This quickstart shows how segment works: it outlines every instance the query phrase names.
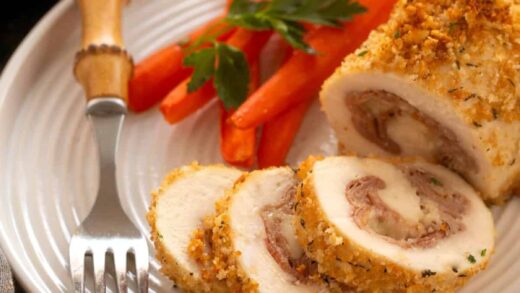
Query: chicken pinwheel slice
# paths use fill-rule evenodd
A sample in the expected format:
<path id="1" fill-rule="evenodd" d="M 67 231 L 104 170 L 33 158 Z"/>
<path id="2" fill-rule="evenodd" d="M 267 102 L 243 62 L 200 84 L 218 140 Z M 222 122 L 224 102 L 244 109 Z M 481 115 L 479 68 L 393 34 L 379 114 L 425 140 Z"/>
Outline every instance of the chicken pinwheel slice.
<path id="1" fill-rule="evenodd" d="M 301 166 L 300 175 L 304 180 L 296 199 L 297 235 L 307 254 L 318 263 L 319 271 L 362 291 L 378 292 L 452 292 L 485 267 L 494 249 L 494 229 L 492 215 L 472 187 L 454 173 L 443 167 L 419 161 L 391 163 L 380 160 L 351 157 L 331 157 L 320 160 L 310 159 Z"/>
<path id="2" fill-rule="evenodd" d="M 233 190 L 225 199 L 218 204 L 217 215 L 213 220 L 212 243 L 215 257 L 213 261 L 217 278 L 224 279 L 232 292 L 320 292 L 326 290 L 323 286 L 317 284 L 320 278 L 314 269 L 312 262 L 307 258 L 297 240 L 294 228 L 294 194 L 298 181 L 293 170 L 289 168 L 274 168 L 251 172 L 238 181 Z"/>
<path id="3" fill-rule="evenodd" d="M 169 174 L 164 180 L 158 191 L 152 194 L 153 198 L 147 218 L 151 228 L 151 236 L 155 246 L 157 259 L 161 260 L 162 266 L 161 271 L 186 292 L 226 292 L 218 283 L 206 282 L 203 277 L 198 263 L 190 257 L 189 246 L 194 233 L 203 228 L 203 223 L 206 217 L 213 215 L 216 201 L 224 195 L 227 189 L 232 188 L 233 184 L 241 175 L 241 171 L 219 165 L 211 166 L 201 166 L 195 163 L 176 170 Z"/>

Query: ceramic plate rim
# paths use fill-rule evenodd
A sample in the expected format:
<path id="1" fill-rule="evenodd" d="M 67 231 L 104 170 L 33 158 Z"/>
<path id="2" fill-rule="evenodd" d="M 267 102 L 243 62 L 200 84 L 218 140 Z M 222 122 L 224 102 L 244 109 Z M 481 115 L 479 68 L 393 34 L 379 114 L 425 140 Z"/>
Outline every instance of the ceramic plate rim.
<path id="1" fill-rule="evenodd" d="M 64 0 L 57 3 L 37 22 L 16 49 L 9 59 L 0 76 L 0 114 L 5 111 L 4 106 L 10 86 L 19 74 L 25 60 L 29 57 L 31 52 L 35 50 L 35 46 L 45 34 L 52 25 L 75 3 L 71 0 Z M 1 229 L 0 231 L 0 246 L 12 269 L 13 275 L 21 284 L 23 288 L 31 292 L 37 292 L 39 288 L 36 283 L 33 282 L 31 277 L 23 274 L 25 265 L 16 258 L 14 252 L 10 250 L 6 244 L 9 240 Z"/>

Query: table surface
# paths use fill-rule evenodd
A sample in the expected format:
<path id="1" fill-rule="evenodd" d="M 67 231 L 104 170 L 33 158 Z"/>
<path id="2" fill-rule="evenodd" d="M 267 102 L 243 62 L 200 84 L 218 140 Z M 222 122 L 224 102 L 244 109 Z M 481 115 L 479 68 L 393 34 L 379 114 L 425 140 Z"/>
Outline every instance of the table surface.
<path id="1" fill-rule="evenodd" d="M 0 9 L 0 70 L 4 67 L 12 53 L 30 30 L 45 13 L 58 1 L 56 0 L 28 0 L 23 0 L 21 1 L 10 1 L 9 8 L 7 9 Z"/>
<path id="2" fill-rule="evenodd" d="M 31 29 L 46 12 L 58 1 L 56 0 L 23 0 L 19 1 L 10 1 L 7 9 L 0 9 L 0 71 L 2 70 L 11 55 L 23 39 Z M 16 292 L 25 292 L 15 280 Z"/>

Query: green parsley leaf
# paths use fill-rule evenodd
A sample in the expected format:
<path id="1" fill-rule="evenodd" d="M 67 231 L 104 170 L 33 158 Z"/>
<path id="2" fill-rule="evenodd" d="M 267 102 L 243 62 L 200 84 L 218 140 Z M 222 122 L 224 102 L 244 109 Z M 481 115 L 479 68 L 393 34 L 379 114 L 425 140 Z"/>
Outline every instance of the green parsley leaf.
<path id="1" fill-rule="evenodd" d="M 439 186 L 443 186 L 442 182 L 438 179 L 434 177 L 431 177 L 430 180 L 432 184 Z"/>
<path id="2" fill-rule="evenodd" d="M 229 14 L 231 15 L 246 14 L 254 14 L 259 12 L 264 9 L 265 9 L 268 4 L 266 1 L 259 1 L 239 0 L 234 0 L 229 10 Z"/>
<path id="3" fill-rule="evenodd" d="M 315 50 L 305 42 L 304 37 L 306 32 L 305 27 L 300 23 L 304 22 L 322 25 L 339 27 L 343 21 L 350 20 L 354 15 L 367 11 L 360 4 L 352 0 L 272 0 L 268 1 L 246 0 L 234 0 L 225 20 L 228 25 L 221 28 L 214 27 L 210 32 L 199 37 L 189 45 L 185 44 L 184 52 L 187 56 L 184 61 L 185 66 L 194 67 L 194 73 L 188 85 L 188 92 L 194 92 L 211 79 L 219 96 L 226 108 L 236 108 L 245 100 L 249 91 L 249 69 L 245 55 L 240 50 L 218 42 L 217 37 L 234 26 L 239 26 L 251 30 L 273 30 L 280 34 L 291 46 L 310 54 L 316 54 Z"/>
<path id="4" fill-rule="evenodd" d="M 364 50 L 360 52 L 356 55 L 360 57 L 361 57 L 365 56 L 368 52 L 368 50 Z"/>
<path id="5" fill-rule="evenodd" d="M 234 15 L 230 12 L 227 17 L 227 21 L 236 26 L 242 27 L 251 30 L 269 30 L 274 29 L 271 22 L 271 18 L 258 16 L 253 14 L 242 14 Z"/>
<path id="6" fill-rule="evenodd" d="M 243 52 L 235 48 L 225 44 L 219 43 L 214 43 L 213 47 L 201 49 L 192 53 L 184 59 L 184 64 L 194 68 L 194 72 L 188 86 L 188 92 L 193 92 L 199 89 L 212 78 L 216 90 L 219 97 L 223 102 L 226 108 L 237 108 L 246 99 L 249 89 L 249 67 L 245 56 Z"/>
<path id="7" fill-rule="evenodd" d="M 310 54 L 316 53 L 304 40 L 305 29 L 299 22 L 304 22 L 322 25 L 339 27 L 342 21 L 350 20 L 356 14 L 362 13 L 367 10 L 358 3 L 350 0 L 275 0 L 269 1 L 235 0 L 231 6 L 227 17 L 227 21 L 235 25 L 254 30 L 265 30 L 272 29 L 277 32 L 296 49 L 300 49 Z"/>
<path id="8" fill-rule="evenodd" d="M 200 36 L 191 42 L 190 44 L 188 39 L 187 42 L 189 42 L 183 45 L 183 50 L 186 55 L 190 55 L 195 51 L 200 49 L 204 45 L 211 45 L 216 42 L 218 37 L 225 33 L 230 31 L 234 28 L 233 25 L 229 24 L 222 26 L 223 21 L 219 21 L 208 28 L 206 33 Z"/>
<path id="9" fill-rule="evenodd" d="M 362 13 L 367 10 L 357 2 L 352 2 L 349 0 L 271 0 L 270 13 L 278 18 L 293 21 L 305 22 L 322 25 L 331 26 L 340 26 L 340 22 L 351 20 L 354 14 Z"/>
<path id="10" fill-rule="evenodd" d="M 476 260 L 474 256 L 470 254 L 467 258 L 468 261 L 473 264 L 476 263 Z"/>
<path id="11" fill-rule="evenodd" d="M 483 249 L 481 252 L 481 256 L 484 257 L 485 257 L 487 250 L 488 249 Z"/>
<path id="12" fill-rule="evenodd" d="M 254 2 L 246 0 L 235 0 L 232 4 L 227 15 L 226 20 L 232 24 L 249 29 L 254 30 L 268 30 L 273 28 L 270 22 L 270 16 L 264 15 L 262 11 L 264 11 L 268 5 L 267 1 L 258 2 Z"/>
<path id="13" fill-rule="evenodd" d="M 216 52 L 215 48 L 205 48 L 195 52 L 188 56 L 184 60 L 184 65 L 187 66 L 194 67 L 194 72 L 190 81 L 188 85 L 188 92 L 193 92 L 203 86 L 207 81 L 211 79 L 213 75 L 215 70 Z"/>
<path id="14" fill-rule="evenodd" d="M 458 22 L 450 22 L 448 28 L 448 33 L 451 34 L 456 30 L 459 24 Z"/>
<path id="15" fill-rule="evenodd" d="M 249 89 L 249 80 L 250 80 L 248 63 L 243 52 L 231 46 L 223 44 L 217 43 L 215 47 L 217 51 L 218 65 L 215 72 L 214 79 L 214 84 L 218 95 L 227 109 L 232 108 L 238 108 L 247 97 Z"/>
<path id="16" fill-rule="evenodd" d="M 274 28 L 289 44 L 295 48 L 303 51 L 309 54 L 314 54 L 317 52 L 303 40 L 305 31 L 301 25 L 296 22 L 288 21 L 281 21 L 274 19 L 271 22 Z"/>

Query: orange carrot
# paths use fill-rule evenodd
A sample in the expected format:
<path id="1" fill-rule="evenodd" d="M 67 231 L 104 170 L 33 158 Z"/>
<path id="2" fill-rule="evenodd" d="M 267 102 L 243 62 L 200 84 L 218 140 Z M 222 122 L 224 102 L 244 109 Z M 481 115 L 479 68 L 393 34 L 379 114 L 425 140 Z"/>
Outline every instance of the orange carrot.
<path id="1" fill-rule="evenodd" d="M 285 160 L 288 153 L 302 123 L 305 115 L 310 105 L 315 99 L 309 99 L 299 104 L 298 104 L 287 111 L 282 113 L 265 124 L 263 128 L 257 154 L 258 166 L 261 168 L 266 168 L 274 166 L 281 166 L 285 164 Z"/>
<path id="2" fill-rule="evenodd" d="M 219 102 L 220 108 L 220 149 L 222 157 L 229 164 L 240 167 L 249 168 L 254 164 L 256 143 L 256 128 L 246 129 L 239 129 L 230 123 L 228 122 L 228 118 L 232 115 L 233 111 L 228 112 L 224 107 L 222 102 Z"/>
<path id="3" fill-rule="evenodd" d="M 128 108 L 135 112 L 142 112 L 147 110 L 166 95 L 171 88 L 179 81 L 190 75 L 192 71 L 192 68 L 187 68 L 182 65 L 184 56 L 182 49 L 179 45 L 172 45 L 161 50 L 150 56 L 142 62 L 136 65 L 134 74 L 129 84 L 129 91 Z"/>
<path id="4" fill-rule="evenodd" d="M 187 85 L 191 79 L 191 75 L 173 89 L 161 103 L 160 109 L 164 117 L 169 123 L 173 124 L 178 122 L 185 118 L 203 106 L 215 96 L 215 90 L 211 81 L 207 82 L 204 87 L 192 93 L 188 93 L 187 89 Z M 257 58 L 261 50 L 271 35 L 271 32 L 255 32 L 242 29 L 237 29 L 228 40 L 226 43 L 242 50 L 246 55 L 247 59 L 250 63 Z"/>
<path id="5" fill-rule="evenodd" d="M 268 43 L 263 49 L 262 54 L 260 58 L 261 65 L 262 63 L 260 77 L 261 75 L 261 81 L 264 82 L 270 78 L 285 62 L 287 62 L 292 55 L 294 50 L 292 46 L 278 34 L 274 34 L 270 39 Z"/>
<path id="6" fill-rule="evenodd" d="M 159 109 L 162 111 L 163 115 L 168 122 L 172 124 L 180 121 L 187 117 L 208 103 L 216 94 L 216 92 L 211 82 L 207 83 L 195 92 L 188 93 L 188 84 L 192 78 L 187 78 L 172 90 L 162 102 Z"/>
<path id="7" fill-rule="evenodd" d="M 260 65 L 259 56 L 257 55 L 255 60 L 251 61 L 249 67 L 250 75 L 249 92 L 252 93 L 258 89 L 260 85 L 261 80 L 260 71 Z"/>
<path id="8" fill-rule="evenodd" d="M 226 110 L 221 101 L 220 104 L 220 146 L 222 158 L 228 163 L 235 166 L 249 168 L 254 164 L 256 141 L 256 128 L 246 129 L 239 129 L 229 122 L 228 120 L 234 112 L 233 110 Z M 258 61 L 250 64 L 250 83 L 249 87 L 251 92 L 255 91 L 259 86 L 260 80 L 260 71 Z"/>
<path id="9" fill-rule="evenodd" d="M 251 31 L 246 29 L 238 28 L 233 34 L 226 42 L 229 45 L 242 50 L 246 56 L 249 64 L 255 63 L 259 55 L 264 46 L 272 35 L 272 31 Z"/>
<path id="10" fill-rule="evenodd" d="M 273 76 L 245 102 L 240 107 L 230 119 L 237 127 L 245 129 L 261 125 L 293 106 L 306 100 L 315 95 L 326 78 L 330 76 L 345 56 L 358 48 L 372 30 L 387 19 L 396 0 L 358 0 L 362 4 L 368 8 L 367 12 L 354 18 L 351 22 L 346 23 L 342 29 L 323 27 L 310 31 L 306 37 L 306 41 L 320 53 L 316 55 L 309 55 L 302 52 L 295 52 L 292 56 L 277 73 Z"/>
<path id="11" fill-rule="evenodd" d="M 129 84 L 129 91 L 128 108 L 135 112 L 142 112 L 147 110 L 166 96 L 170 90 L 171 90 L 184 79 L 191 75 L 193 69 L 183 66 L 184 53 L 182 45 L 176 43 L 162 49 L 151 55 L 136 65 L 133 76 Z M 187 43 L 189 44 L 202 35 L 209 31 L 217 31 L 219 27 L 223 28 L 225 24 L 221 23 L 222 16 L 211 21 L 202 27 L 193 32 L 188 38 Z M 228 31 L 219 36 L 219 40 L 226 40 L 232 31 Z"/>

